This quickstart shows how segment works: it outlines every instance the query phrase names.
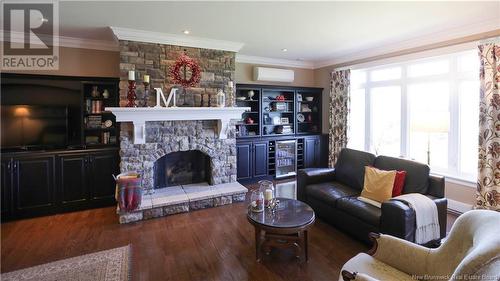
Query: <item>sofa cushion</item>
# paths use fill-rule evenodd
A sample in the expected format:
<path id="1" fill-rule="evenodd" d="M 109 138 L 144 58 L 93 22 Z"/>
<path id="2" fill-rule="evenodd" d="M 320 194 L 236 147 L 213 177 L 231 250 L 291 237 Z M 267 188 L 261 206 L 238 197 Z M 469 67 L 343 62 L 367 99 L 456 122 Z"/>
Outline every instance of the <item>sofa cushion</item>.
<path id="1" fill-rule="evenodd" d="M 360 196 L 379 202 L 383 202 L 389 200 L 392 196 L 392 192 L 396 176 L 396 171 L 388 171 L 382 170 L 372 167 L 367 166 L 365 169 L 364 186 Z"/>
<path id="2" fill-rule="evenodd" d="M 409 160 L 392 157 L 384 156 L 378 156 L 374 162 L 374 167 L 385 170 L 402 170 L 406 171 L 405 184 L 403 190 L 403 194 L 412 193 L 419 193 L 426 194 L 428 188 L 429 182 L 429 167 L 424 164 Z"/>
<path id="3" fill-rule="evenodd" d="M 373 165 L 375 159 L 375 155 L 367 152 L 355 150 L 345 148 L 340 151 L 339 157 L 335 165 L 336 173 L 336 180 L 342 183 L 360 191 L 362 190 L 364 181 L 365 166 L 369 166 Z"/>
<path id="4" fill-rule="evenodd" d="M 341 210 L 365 222 L 377 227 L 379 226 L 381 214 L 381 209 L 370 204 L 357 199 L 357 196 L 348 196 L 350 197 L 345 197 L 338 199 L 336 207 Z"/>
<path id="5" fill-rule="evenodd" d="M 307 196 L 313 197 L 316 199 L 332 205 L 334 207 L 338 199 L 343 197 L 357 195 L 360 193 L 356 190 L 338 182 L 326 182 L 322 183 L 307 185 L 306 190 Z"/>

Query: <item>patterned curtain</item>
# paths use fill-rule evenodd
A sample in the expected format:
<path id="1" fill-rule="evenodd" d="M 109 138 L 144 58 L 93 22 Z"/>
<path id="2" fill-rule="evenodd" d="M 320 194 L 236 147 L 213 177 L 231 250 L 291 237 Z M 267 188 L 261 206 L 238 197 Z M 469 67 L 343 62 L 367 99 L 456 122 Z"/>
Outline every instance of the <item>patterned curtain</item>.
<path id="1" fill-rule="evenodd" d="M 341 149 L 346 147 L 347 143 L 347 133 L 349 105 L 350 70 L 342 70 L 340 71 L 335 71 L 331 73 L 330 95 L 329 110 L 329 166 L 334 167 Z"/>
<path id="2" fill-rule="evenodd" d="M 480 66 L 480 104 L 479 145 L 479 168 L 476 199 L 476 208 L 483 209 L 500 210 L 500 97 L 499 93 L 500 71 L 500 43 L 487 43 L 479 46 Z"/>

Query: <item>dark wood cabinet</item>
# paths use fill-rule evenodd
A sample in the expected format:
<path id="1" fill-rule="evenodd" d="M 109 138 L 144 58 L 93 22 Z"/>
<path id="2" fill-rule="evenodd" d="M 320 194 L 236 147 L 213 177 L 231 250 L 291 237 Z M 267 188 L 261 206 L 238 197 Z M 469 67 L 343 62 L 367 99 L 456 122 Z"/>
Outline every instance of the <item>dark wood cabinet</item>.
<path id="1" fill-rule="evenodd" d="M 237 151 L 237 179 L 242 180 L 255 178 L 264 177 L 268 175 L 268 141 L 262 141 L 260 142 L 251 142 L 237 143 L 236 147 Z"/>
<path id="2" fill-rule="evenodd" d="M 253 144 L 253 177 L 263 177 L 268 175 L 268 142 L 258 142 Z"/>
<path id="3" fill-rule="evenodd" d="M 87 168 L 88 158 L 86 153 L 74 153 L 69 154 L 58 156 L 59 162 L 59 170 L 58 177 L 60 201 L 63 206 L 79 206 L 88 202 L 88 176 Z"/>
<path id="4" fill-rule="evenodd" d="M 115 184 L 112 174 L 118 175 L 119 171 L 118 158 L 116 153 L 92 153 L 88 155 L 89 167 L 88 173 L 89 179 L 90 200 L 95 201 L 101 201 L 105 202 L 114 200 Z"/>
<path id="5" fill-rule="evenodd" d="M 97 149 L 90 150 L 47 152 L 15 153 L 3 155 L 1 163 L 2 183 L 2 221 L 12 219 L 22 218 L 55 213 L 96 207 L 114 204 L 114 198 L 115 184 L 111 174 L 118 174 L 118 149 Z"/>
<path id="6" fill-rule="evenodd" d="M 237 179 L 247 179 L 252 177 L 252 154 L 251 156 L 252 143 L 239 143 L 236 145 L 237 157 Z"/>
<path id="7" fill-rule="evenodd" d="M 12 186 L 11 182 L 12 180 L 11 167 L 12 163 L 11 159 L 3 159 L 2 157 L 1 164 L 1 217 L 9 216 L 11 212 L 12 204 Z"/>
<path id="8" fill-rule="evenodd" d="M 319 167 L 320 165 L 321 154 L 320 143 L 320 137 L 318 136 L 315 136 L 311 137 L 305 137 L 304 140 L 304 150 L 303 154 L 304 162 L 304 168 L 310 168 Z"/>
<path id="9" fill-rule="evenodd" d="M 13 206 L 13 213 L 21 217 L 29 216 L 30 214 L 37 213 L 42 214 L 49 213 L 56 203 L 55 196 L 55 177 L 54 175 L 55 169 L 54 165 L 55 163 L 53 155 L 43 156 L 35 156 L 32 155 L 13 158 L 11 167 L 13 198 L 12 204 Z"/>
<path id="10" fill-rule="evenodd" d="M 237 180 L 245 182 L 253 182 L 265 178 L 276 178 L 276 161 L 275 142 L 282 141 L 296 140 L 297 147 L 296 152 L 297 169 L 320 167 L 326 167 L 326 157 L 322 157 L 325 153 L 322 149 L 324 142 L 322 135 L 308 135 L 306 136 L 295 136 L 283 137 L 278 139 L 269 137 L 264 139 L 259 138 L 249 139 L 242 139 L 238 140 L 236 145 L 237 149 Z"/>

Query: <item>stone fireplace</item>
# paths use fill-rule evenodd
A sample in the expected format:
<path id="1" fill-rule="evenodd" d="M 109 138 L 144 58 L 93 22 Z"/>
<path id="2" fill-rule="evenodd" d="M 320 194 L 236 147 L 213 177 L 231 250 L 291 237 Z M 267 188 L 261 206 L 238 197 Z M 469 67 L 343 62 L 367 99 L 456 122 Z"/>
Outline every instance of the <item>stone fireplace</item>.
<path id="1" fill-rule="evenodd" d="M 196 151 L 205 157 L 204 160 L 196 159 L 194 165 L 198 165 L 202 162 L 208 162 L 206 166 L 206 180 L 210 185 L 214 185 L 236 181 L 236 149 L 235 130 L 234 125 L 230 126 L 230 130 L 227 139 L 219 139 L 215 131 L 215 121 L 164 121 L 162 122 L 150 122 L 146 123 L 146 144 L 133 144 L 130 139 L 131 137 L 127 131 L 122 132 L 120 145 L 121 167 L 122 172 L 129 171 L 137 171 L 141 173 L 143 177 L 143 183 L 145 187 L 157 187 L 157 182 L 155 182 L 155 162 L 157 170 L 165 167 L 161 162 L 166 161 L 170 158 L 178 158 L 183 154 L 178 154 L 185 152 L 185 156 L 190 155 Z M 184 158 L 181 162 L 186 162 Z M 182 166 L 182 163 L 176 162 Z"/>
<path id="2" fill-rule="evenodd" d="M 143 195 L 140 209 L 132 212 L 118 212 L 120 223 L 126 223 L 204 208 L 214 207 L 244 201 L 247 189 L 236 181 L 236 149 L 235 126 L 230 124 L 226 139 L 220 139 L 215 129 L 216 121 L 159 121 L 146 123 L 146 144 L 134 144 L 129 129 L 121 132 L 120 144 L 121 168 L 122 172 L 129 171 L 137 171 L 142 175 L 144 188 L 154 188 L 155 192 L 151 195 Z M 129 125 L 124 122 L 121 127 Z"/>
<path id="3" fill-rule="evenodd" d="M 123 213 L 118 210 L 120 224 L 204 208 L 214 207 L 244 200 L 247 189 L 236 181 L 236 138 L 234 121 L 219 108 L 206 108 L 200 111 L 201 100 L 208 95 L 210 105 L 218 89 L 223 89 L 228 81 L 234 81 L 235 61 L 236 52 L 121 40 L 118 33 L 120 48 L 120 105 L 124 106 L 126 102 L 128 79 L 127 74 L 129 70 L 135 70 L 137 85 L 137 108 L 119 108 L 113 112 L 121 123 L 120 142 L 121 172 L 136 171 L 142 175 L 144 188 L 155 188 L 155 193 L 144 196 L 140 208 L 136 211 Z M 182 106 L 171 110 L 147 107 L 155 106 L 155 96 L 145 91 L 141 78 L 146 74 L 150 76 L 151 88 L 161 87 L 166 94 L 173 85 L 168 73 L 170 67 L 183 52 L 197 61 L 202 69 L 201 80 L 198 87 L 185 90 L 180 98 L 190 106 L 182 111 Z"/>

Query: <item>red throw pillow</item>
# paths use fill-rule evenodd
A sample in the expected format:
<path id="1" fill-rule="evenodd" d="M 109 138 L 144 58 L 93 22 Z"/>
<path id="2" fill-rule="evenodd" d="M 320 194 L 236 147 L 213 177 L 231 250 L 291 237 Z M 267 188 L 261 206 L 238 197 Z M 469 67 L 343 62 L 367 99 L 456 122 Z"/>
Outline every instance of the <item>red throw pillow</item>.
<path id="1" fill-rule="evenodd" d="M 393 187 L 392 193 L 392 197 L 395 197 L 401 195 L 403 190 L 404 185 L 406 176 L 406 171 L 396 171 L 396 174 Z"/>

